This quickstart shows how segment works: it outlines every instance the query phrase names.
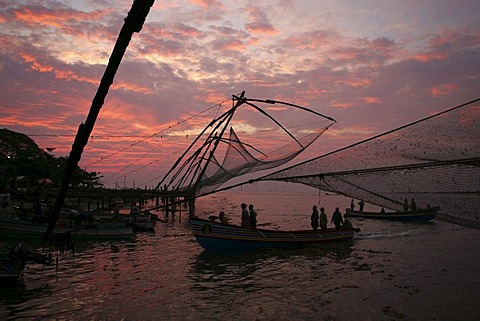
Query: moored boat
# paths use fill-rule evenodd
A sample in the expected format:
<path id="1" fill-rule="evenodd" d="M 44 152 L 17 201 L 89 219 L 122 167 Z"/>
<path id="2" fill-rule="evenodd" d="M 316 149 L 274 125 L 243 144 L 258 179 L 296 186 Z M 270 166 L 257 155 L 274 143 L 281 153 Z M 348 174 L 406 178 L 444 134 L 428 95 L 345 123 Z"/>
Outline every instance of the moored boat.
<path id="1" fill-rule="evenodd" d="M 19 243 L 7 252 L 0 252 L 0 286 L 6 286 L 13 285 L 22 281 L 23 279 L 23 271 L 28 261 L 45 264 L 50 264 L 52 260 L 48 257 L 34 252 L 23 243 Z"/>
<path id="2" fill-rule="evenodd" d="M 193 233 L 197 241 L 203 248 L 208 250 L 231 249 L 248 249 L 296 247 L 315 244 L 337 242 L 352 239 L 356 229 L 344 228 L 330 228 L 322 230 L 308 230 L 286 231 L 246 228 L 235 225 L 225 224 L 195 217 L 190 219 L 190 225 Z"/>
<path id="3" fill-rule="evenodd" d="M 8 253 L 0 253 L 0 285 L 4 286 L 14 284 L 21 280 L 23 272 L 25 265 L 25 261 L 18 259 L 14 259 L 10 258 Z"/>
<path id="4" fill-rule="evenodd" d="M 120 224 L 120 226 L 132 227 L 134 231 L 155 231 L 156 221 L 161 221 L 157 215 L 153 214 L 149 211 L 143 212 L 138 211 L 133 213 L 133 211 L 128 214 L 116 214 L 108 212 L 91 212 L 94 219 L 98 223 L 107 225 L 112 224 Z"/>
<path id="5" fill-rule="evenodd" d="M 430 207 L 423 209 L 418 209 L 414 211 L 390 212 L 373 212 L 357 211 L 347 208 L 344 217 L 354 217 L 372 219 L 392 220 L 399 221 L 428 221 L 433 219 L 437 214 L 439 210 L 439 207 Z"/>
<path id="6" fill-rule="evenodd" d="M 92 226 L 71 226 L 63 222 L 59 221 L 56 226 L 52 235 L 66 234 L 68 233 L 77 240 L 101 240 L 124 239 L 132 238 L 132 229 L 124 226 L 104 226 L 100 224 Z M 13 218 L 0 217 L 0 240 L 18 240 L 22 241 L 29 240 L 43 240 L 47 227 L 47 223 L 43 222 L 35 224 L 30 221 Z"/>

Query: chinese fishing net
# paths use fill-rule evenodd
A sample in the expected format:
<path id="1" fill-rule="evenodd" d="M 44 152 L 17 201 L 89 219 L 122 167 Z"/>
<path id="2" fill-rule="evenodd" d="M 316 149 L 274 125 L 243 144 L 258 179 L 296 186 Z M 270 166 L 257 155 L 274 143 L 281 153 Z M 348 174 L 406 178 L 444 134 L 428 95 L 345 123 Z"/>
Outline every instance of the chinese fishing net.
<path id="1" fill-rule="evenodd" d="M 473 227 L 479 227 L 480 187 L 480 99 L 467 103 L 338 150 L 262 177 L 258 180 L 273 180 L 300 183 L 326 191 L 337 193 L 394 210 L 402 210 L 405 198 L 409 201 L 414 197 L 417 207 L 440 206 L 438 218 Z"/>
<path id="2" fill-rule="evenodd" d="M 320 114 L 310 109 L 289 103 L 271 100 L 246 99 L 243 94 L 239 97 L 234 96 L 232 107 L 212 120 L 178 160 L 157 187 L 164 184 L 166 189 L 185 193 L 196 197 L 210 193 L 230 180 L 248 174 L 277 167 L 293 159 L 309 146 L 336 121 L 331 118 Z"/>

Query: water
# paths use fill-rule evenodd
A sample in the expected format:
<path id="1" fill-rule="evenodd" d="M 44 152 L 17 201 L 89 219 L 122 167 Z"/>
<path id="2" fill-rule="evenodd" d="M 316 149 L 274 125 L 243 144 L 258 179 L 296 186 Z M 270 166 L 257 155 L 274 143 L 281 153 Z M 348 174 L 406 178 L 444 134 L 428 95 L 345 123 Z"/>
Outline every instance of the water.
<path id="1" fill-rule="evenodd" d="M 437 221 L 422 223 L 379 222 L 368 220 L 351 220 L 361 230 L 352 241 L 328 245 L 298 249 L 280 250 L 267 249 L 253 252 L 205 252 L 197 244 L 187 227 L 177 222 L 173 227 L 157 224 L 156 233 L 137 233 L 132 241 L 77 244 L 75 256 L 68 254 L 59 262 L 58 267 L 29 264 L 25 270 L 25 286 L 0 290 L 0 320 L 82 320 L 374 320 L 479 320 L 480 277 L 478 277 L 480 236 L 478 231 Z M 240 221 L 240 202 L 256 204 L 259 223 L 269 228 L 295 229 L 308 228 L 311 206 L 319 203 L 326 208 L 329 219 L 335 206 L 346 208 L 350 201 L 336 196 L 290 194 L 225 193 L 198 200 L 196 213 L 206 216 L 225 211 L 234 224 Z"/>

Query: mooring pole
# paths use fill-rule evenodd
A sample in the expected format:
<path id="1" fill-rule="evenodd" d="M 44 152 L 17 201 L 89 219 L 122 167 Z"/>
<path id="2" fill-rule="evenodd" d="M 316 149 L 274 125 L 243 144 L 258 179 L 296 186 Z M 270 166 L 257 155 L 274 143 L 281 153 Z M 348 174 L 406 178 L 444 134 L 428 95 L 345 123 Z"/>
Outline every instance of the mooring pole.
<path id="1" fill-rule="evenodd" d="M 60 211 L 63 205 L 72 175 L 77 167 L 84 149 L 87 143 L 106 96 L 110 87 L 113 82 L 115 75 L 134 32 L 139 33 L 142 28 L 150 9 L 154 5 L 154 0 L 134 0 L 131 8 L 127 16 L 124 20 L 124 24 L 120 32 L 114 47 L 107 66 L 93 101 L 85 123 L 80 124 L 70 153 L 67 162 L 61 185 L 54 207 L 50 216 L 49 224 L 45 236 L 45 240 L 49 239 L 58 220 Z"/>

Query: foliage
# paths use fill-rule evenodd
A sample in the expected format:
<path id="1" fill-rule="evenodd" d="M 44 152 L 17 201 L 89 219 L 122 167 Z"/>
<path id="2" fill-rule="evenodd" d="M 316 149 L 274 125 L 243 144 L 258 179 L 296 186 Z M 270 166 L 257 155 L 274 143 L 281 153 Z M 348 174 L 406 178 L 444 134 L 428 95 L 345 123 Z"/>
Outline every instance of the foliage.
<path id="1" fill-rule="evenodd" d="M 55 157 L 44 151 L 30 138 L 26 135 L 5 129 L 0 129 L 0 189 L 14 188 L 16 178 L 22 176 L 26 177 L 29 186 L 37 185 L 39 180 L 47 178 L 51 180 L 58 185 L 62 179 L 67 159 L 66 157 Z M 96 172 L 87 172 L 78 167 L 77 168 L 70 182 L 72 186 L 77 186 L 82 185 L 90 187 L 96 187 L 100 186 L 99 179 Z"/>

